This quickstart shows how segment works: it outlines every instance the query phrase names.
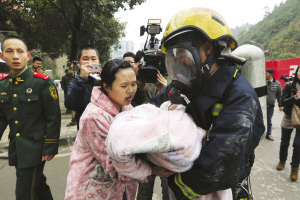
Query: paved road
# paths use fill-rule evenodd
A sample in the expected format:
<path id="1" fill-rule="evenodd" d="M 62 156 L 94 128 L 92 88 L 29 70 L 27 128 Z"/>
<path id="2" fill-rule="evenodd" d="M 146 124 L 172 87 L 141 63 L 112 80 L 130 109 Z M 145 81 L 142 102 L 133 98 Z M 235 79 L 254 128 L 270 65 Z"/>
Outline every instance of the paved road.
<path id="1" fill-rule="evenodd" d="M 62 112 L 61 137 L 68 138 L 60 141 L 60 144 L 64 144 L 59 147 L 59 154 L 51 161 L 46 163 L 44 172 L 47 178 L 47 181 L 51 188 L 52 193 L 55 200 L 63 200 L 64 196 L 69 161 L 72 148 L 73 137 L 77 131 L 76 126 L 66 127 L 66 125 L 70 122 L 71 118 L 71 114 L 65 114 L 64 100 L 63 91 L 59 90 L 60 105 Z M 13 200 L 16 180 L 15 173 L 15 168 L 8 166 L 7 153 L 7 149 L 2 147 L 7 146 L 9 129 L 7 128 L 0 142 L 0 200 Z M 155 187 L 153 196 L 153 200 L 158 200 L 162 199 L 161 194 L 160 183 L 160 179 L 157 179 L 156 187 Z"/>
<path id="2" fill-rule="evenodd" d="M 68 165 L 70 157 L 71 147 L 69 146 L 60 147 L 59 154 L 51 161 L 46 163 L 44 172 L 47 178 L 47 182 L 51 189 L 54 200 L 63 200 L 64 196 L 66 181 L 68 170 Z M 8 160 L 2 158 L 0 161 L 0 200 L 14 200 L 14 192 L 16 180 L 15 175 L 15 168 L 8 166 Z M 162 199 L 161 195 L 160 182 L 158 178 L 157 181 L 153 197 L 153 200 L 160 200 Z"/>
<path id="3" fill-rule="evenodd" d="M 275 167 L 279 160 L 279 150 L 281 135 L 281 131 L 280 124 L 284 113 L 278 111 L 278 107 L 276 107 L 274 115 L 272 120 L 273 124 L 273 132 L 272 134 L 275 140 L 276 141 L 270 141 L 263 138 L 260 143 L 256 150 L 256 158 L 254 166 L 251 175 L 251 179 L 253 192 L 255 200 L 300 200 L 300 180 L 295 182 L 291 182 L 289 177 L 291 168 L 289 164 L 291 162 L 292 148 L 290 145 L 289 154 L 286 166 L 282 171 L 277 171 Z M 292 144 L 294 137 L 294 132 L 291 139 L 291 144 Z"/>
<path id="4" fill-rule="evenodd" d="M 261 140 L 260 144 L 256 150 L 256 161 L 253 168 L 251 176 L 252 189 L 254 196 L 254 200 L 300 200 L 300 180 L 296 182 L 292 183 L 289 178 L 290 170 L 290 165 L 287 165 L 285 169 L 281 171 L 277 171 L 275 167 L 278 161 L 278 156 L 281 132 L 280 125 L 283 114 L 276 109 L 273 119 L 273 136 L 276 140 L 274 142 L 264 139 Z M 58 157 L 57 155 L 52 161 L 46 163 L 45 172 L 55 200 L 62 200 L 64 197 L 65 184 L 68 171 L 68 167 L 69 157 L 72 147 L 71 145 L 60 146 Z M 0 200 L 9 200 L 14 199 L 15 179 L 15 171 L 14 167 L 8 167 L 8 160 L 2 157 L 0 151 Z M 159 179 L 157 179 L 153 196 L 153 200 L 162 200 Z M 64 115 L 62 126 L 64 127 L 69 121 L 68 115 Z M 74 127 L 69 128 L 64 128 L 64 131 L 74 132 Z M 291 159 L 292 148 L 290 147 L 288 162 L 289 163 Z"/>

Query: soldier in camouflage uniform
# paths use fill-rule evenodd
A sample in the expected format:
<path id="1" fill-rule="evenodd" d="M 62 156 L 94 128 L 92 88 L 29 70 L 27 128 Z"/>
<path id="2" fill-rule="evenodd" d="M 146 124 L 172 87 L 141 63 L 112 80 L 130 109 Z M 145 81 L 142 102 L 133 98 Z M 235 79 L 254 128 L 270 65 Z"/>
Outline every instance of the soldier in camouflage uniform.
<path id="1" fill-rule="evenodd" d="M 9 136 L 9 165 L 15 166 L 17 179 L 15 192 L 17 200 L 30 200 L 35 199 L 44 200 L 53 199 L 49 186 L 46 183 L 46 178 L 43 172 L 45 161 L 50 161 L 58 152 L 58 141 L 60 133 L 61 119 L 59 101 L 56 88 L 52 80 L 46 75 L 32 71 L 31 69 L 27 67 L 27 62 L 30 58 L 30 54 L 27 50 L 27 47 L 23 40 L 14 36 L 10 36 L 3 39 L 1 49 L 0 58 L 4 60 L 10 69 L 10 75 L 0 80 L 0 140 L 8 124 L 10 129 Z"/>

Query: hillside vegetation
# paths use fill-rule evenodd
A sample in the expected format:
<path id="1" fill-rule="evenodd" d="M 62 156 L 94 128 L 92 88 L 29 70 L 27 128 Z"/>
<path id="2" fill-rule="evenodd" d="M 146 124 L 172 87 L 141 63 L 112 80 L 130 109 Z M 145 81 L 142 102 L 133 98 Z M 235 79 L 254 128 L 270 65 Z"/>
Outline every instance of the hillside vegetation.
<path id="1" fill-rule="evenodd" d="M 286 59 L 300 57 L 300 0 L 286 0 L 286 2 L 279 5 L 274 8 L 273 12 L 266 14 L 263 20 L 258 23 L 247 30 L 240 31 L 237 37 L 238 45 L 246 44 L 250 44 L 255 45 L 261 48 L 265 51 L 266 60 L 273 60 Z"/>

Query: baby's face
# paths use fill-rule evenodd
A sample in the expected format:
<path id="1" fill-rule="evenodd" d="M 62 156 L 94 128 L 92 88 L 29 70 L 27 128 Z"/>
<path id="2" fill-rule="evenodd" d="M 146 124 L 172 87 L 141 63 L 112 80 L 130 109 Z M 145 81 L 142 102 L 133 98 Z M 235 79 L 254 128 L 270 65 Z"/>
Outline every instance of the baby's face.
<path id="1" fill-rule="evenodd" d="M 168 110 L 171 110 L 169 111 L 174 110 L 175 110 L 177 106 L 176 104 L 173 104 L 169 106 Z"/>

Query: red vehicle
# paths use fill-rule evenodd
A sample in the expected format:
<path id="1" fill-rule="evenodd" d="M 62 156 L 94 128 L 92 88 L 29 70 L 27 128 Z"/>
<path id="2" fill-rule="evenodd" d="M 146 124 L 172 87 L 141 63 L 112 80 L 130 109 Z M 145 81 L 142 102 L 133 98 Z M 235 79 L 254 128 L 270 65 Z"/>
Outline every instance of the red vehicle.
<path id="1" fill-rule="evenodd" d="M 300 66 L 300 58 L 295 58 L 291 59 L 278 60 L 266 61 L 265 64 L 265 68 L 272 68 L 274 71 L 274 78 L 279 81 L 280 81 L 282 89 L 284 88 L 285 82 L 286 81 L 282 80 L 284 78 L 289 79 L 287 78 L 293 77 L 295 76 L 295 72 L 298 66 Z"/>
<path id="2" fill-rule="evenodd" d="M 7 76 L 9 75 L 9 71 L 10 71 L 8 67 L 5 62 L 1 59 L 0 60 L 0 80 L 1 80 Z M 0 52 L 2 52 L 1 50 L 0 48 Z M 0 44 L 1 46 L 1 42 Z"/>
<path id="3" fill-rule="evenodd" d="M 9 69 L 5 63 L 0 61 L 0 80 L 1 80 L 7 76 L 9 75 Z"/>

